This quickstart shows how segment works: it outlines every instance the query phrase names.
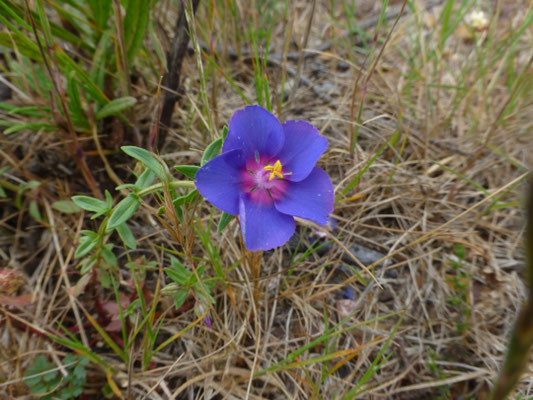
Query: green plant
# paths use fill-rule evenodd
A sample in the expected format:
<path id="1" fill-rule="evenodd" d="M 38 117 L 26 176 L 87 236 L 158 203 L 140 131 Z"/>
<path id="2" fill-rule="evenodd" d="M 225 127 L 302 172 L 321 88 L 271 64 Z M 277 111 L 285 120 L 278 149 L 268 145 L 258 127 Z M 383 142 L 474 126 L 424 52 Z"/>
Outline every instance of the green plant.
<path id="1" fill-rule="evenodd" d="M 201 304 L 214 304 L 214 300 L 210 293 L 213 287 L 212 282 L 206 282 L 204 276 L 205 266 L 201 266 L 196 269 L 196 273 L 185 268 L 179 260 L 171 256 L 171 268 L 165 268 L 166 275 L 172 279 L 173 283 L 168 284 L 163 291 L 174 296 L 175 307 L 178 308 L 182 306 L 189 295 L 193 295 Z M 200 311 L 200 315 L 204 312 L 200 308 L 197 313 Z"/>
<path id="2" fill-rule="evenodd" d="M 4 63 L 0 63 L 0 70 L 10 76 L 10 84 L 21 97 L 22 103 L 16 105 L 6 102 L 0 102 L 1 127 L 5 127 L 4 134 L 12 134 L 22 131 L 46 132 L 53 136 L 63 135 L 69 138 L 68 150 L 96 198 L 102 196 L 84 156 L 84 147 L 80 141 L 81 136 L 93 135 L 97 148 L 101 148 L 95 133 L 105 118 L 112 116 L 120 119 L 127 128 L 135 122 L 130 109 L 137 103 L 131 86 L 132 64 L 135 59 L 137 68 L 154 70 L 154 58 L 138 56 L 143 51 L 149 53 L 143 45 L 153 2 L 142 0 L 128 0 L 120 2 L 104 1 L 59 1 L 47 9 L 44 1 L 22 2 L 0 0 L 0 23 L 7 28 L 0 33 L 0 49 Z M 121 4 L 125 10 L 124 16 L 120 11 Z M 155 52 L 159 50 L 158 45 L 154 44 Z M 105 157 L 100 149 L 101 158 Z"/>
<path id="3" fill-rule="evenodd" d="M 456 326 L 456 330 L 458 334 L 463 334 L 468 331 L 468 327 L 470 312 L 470 307 L 468 297 L 468 292 L 470 284 L 470 277 L 469 272 L 465 271 L 463 262 L 465 251 L 464 246 L 460 244 L 456 244 L 454 247 L 455 257 L 450 258 L 450 262 L 453 272 L 448 279 L 448 283 L 452 285 L 454 294 L 445 300 L 452 305 L 453 305 L 458 315 L 454 319 Z"/>
<path id="4" fill-rule="evenodd" d="M 443 368 L 437 362 L 438 358 L 438 354 L 429 348 L 428 352 L 428 356 L 427 365 L 431 372 L 438 380 L 443 380 L 449 377 L 444 373 L 442 371 Z M 438 387 L 440 394 L 436 399 L 441 400 L 445 399 L 449 399 L 451 395 L 450 388 L 444 385 Z"/>
<path id="5" fill-rule="evenodd" d="M 87 373 L 85 369 L 89 362 L 89 360 L 81 356 L 69 353 L 62 361 L 62 370 L 66 372 L 66 375 L 62 375 L 59 368 L 48 360 L 44 355 L 37 356 L 25 374 L 25 382 L 28 386 L 32 394 L 44 400 L 53 399 L 64 399 L 64 400 L 77 398 L 83 391 L 83 386 L 85 385 Z"/>

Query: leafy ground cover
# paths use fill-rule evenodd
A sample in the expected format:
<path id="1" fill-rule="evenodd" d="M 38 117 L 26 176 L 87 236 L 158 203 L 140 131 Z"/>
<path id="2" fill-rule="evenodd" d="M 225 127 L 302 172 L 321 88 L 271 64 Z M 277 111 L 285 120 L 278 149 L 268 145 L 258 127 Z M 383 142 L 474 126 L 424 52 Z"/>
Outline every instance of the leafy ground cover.
<path id="1" fill-rule="evenodd" d="M 533 5 L 526 1 L 429 0 L 425 1 L 261 1 L 219 0 L 155 1 L 0 0 L 0 391 L 8 398 L 224 399 L 468 399 L 487 398 L 505 357 L 510 331 L 527 293 L 524 277 L 525 196 L 531 156 L 533 77 Z M 262 253 L 245 249 L 238 220 L 212 206 L 195 191 L 194 179 L 197 169 L 219 154 L 234 111 L 257 103 L 283 120 L 309 120 L 330 143 L 318 165 L 330 175 L 335 191 L 335 207 L 329 227 L 298 220 L 296 234 L 282 247 Z M 530 398 L 533 377 L 527 368 L 511 398 Z"/>

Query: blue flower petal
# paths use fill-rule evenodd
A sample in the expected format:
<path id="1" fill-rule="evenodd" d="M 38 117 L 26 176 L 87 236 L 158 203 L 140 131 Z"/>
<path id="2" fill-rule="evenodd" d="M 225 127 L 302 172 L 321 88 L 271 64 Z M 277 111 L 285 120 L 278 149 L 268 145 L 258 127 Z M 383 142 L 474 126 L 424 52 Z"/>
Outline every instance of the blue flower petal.
<path id="1" fill-rule="evenodd" d="M 283 245 L 293 234 L 295 230 L 295 222 L 293 217 L 283 214 L 276 210 L 272 203 L 268 204 L 255 202 L 250 199 L 245 193 L 240 197 L 240 222 L 245 244 L 248 249 L 253 251 L 268 250 Z"/>
<path id="2" fill-rule="evenodd" d="M 283 124 L 283 128 L 285 133 L 285 142 L 283 147 L 276 157 L 280 160 L 284 172 L 292 172 L 292 174 L 284 177 L 285 179 L 296 182 L 303 180 L 310 174 L 317 161 L 325 151 L 328 145 L 328 141 L 324 136 L 320 135 L 318 130 L 314 126 L 307 122 L 303 121 L 288 121 Z"/>
<path id="3" fill-rule="evenodd" d="M 276 155 L 282 147 L 284 142 L 284 135 L 282 126 L 275 116 L 260 106 L 248 106 L 243 109 L 236 111 L 233 115 L 229 123 L 228 134 L 221 151 L 225 152 L 236 149 L 241 149 L 246 160 L 254 159 L 257 151 L 257 156 L 266 156 L 271 157 Z"/>
<path id="4" fill-rule="evenodd" d="M 287 186 L 286 191 L 282 197 L 275 202 L 276 209 L 282 213 L 313 221 L 319 224 L 324 225 L 328 223 L 328 215 L 333 211 L 334 197 L 334 190 L 330 179 L 326 172 L 316 166 L 305 180 L 298 182 L 290 182 Z"/>
<path id="5" fill-rule="evenodd" d="M 205 198 L 215 206 L 225 212 L 234 215 L 239 214 L 239 197 L 241 190 L 241 171 L 245 166 L 245 161 L 241 150 L 233 150 L 226 153 L 221 154 L 210 161 L 197 171 L 195 178 L 195 183 L 198 190 Z"/>

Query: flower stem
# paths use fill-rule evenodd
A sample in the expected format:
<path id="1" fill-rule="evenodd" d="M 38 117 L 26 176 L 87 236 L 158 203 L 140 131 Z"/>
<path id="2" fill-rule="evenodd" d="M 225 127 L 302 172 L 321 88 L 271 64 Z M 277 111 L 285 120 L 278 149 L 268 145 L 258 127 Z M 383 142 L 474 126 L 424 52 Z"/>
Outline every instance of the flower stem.
<path id="1" fill-rule="evenodd" d="M 144 196 L 162 189 L 163 189 L 167 183 L 159 182 L 144 189 L 136 193 L 140 197 L 144 197 Z M 168 183 L 169 188 L 188 188 L 195 189 L 195 184 L 191 181 L 172 181 Z"/>

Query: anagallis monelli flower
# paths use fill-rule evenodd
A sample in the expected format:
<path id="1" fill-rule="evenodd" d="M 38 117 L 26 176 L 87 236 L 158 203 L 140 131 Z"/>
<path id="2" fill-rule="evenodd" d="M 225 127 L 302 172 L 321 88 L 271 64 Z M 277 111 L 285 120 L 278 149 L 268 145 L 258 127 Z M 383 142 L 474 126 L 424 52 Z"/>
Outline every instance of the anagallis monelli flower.
<path id="1" fill-rule="evenodd" d="M 295 217 L 310 220 L 322 225 L 327 224 L 329 214 L 333 211 L 334 195 L 333 186 L 326 172 L 314 165 L 328 147 L 327 139 L 319 134 L 318 130 L 306 121 L 288 121 L 282 124 L 271 113 L 259 106 L 249 106 L 235 112 L 230 121 L 227 137 L 222 148 L 222 153 L 203 166 L 196 174 L 196 187 L 207 200 L 220 209 L 232 215 L 239 215 L 242 233 L 246 247 L 251 251 L 267 250 L 283 245 L 295 232 Z"/>

